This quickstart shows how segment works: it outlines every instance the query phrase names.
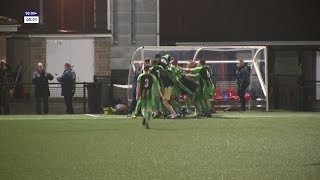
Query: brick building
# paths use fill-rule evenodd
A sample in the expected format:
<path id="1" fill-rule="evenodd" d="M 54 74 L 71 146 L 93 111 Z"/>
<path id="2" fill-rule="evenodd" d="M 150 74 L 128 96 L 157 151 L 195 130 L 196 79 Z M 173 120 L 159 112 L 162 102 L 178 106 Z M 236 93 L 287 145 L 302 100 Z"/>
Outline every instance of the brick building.
<path id="1" fill-rule="evenodd" d="M 13 19 L 1 16 L 0 17 L 0 58 L 6 57 L 6 50 L 7 52 L 6 43 L 6 37 L 7 33 L 13 32 L 17 32 L 19 25 L 17 25 L 17 21 Z"/>

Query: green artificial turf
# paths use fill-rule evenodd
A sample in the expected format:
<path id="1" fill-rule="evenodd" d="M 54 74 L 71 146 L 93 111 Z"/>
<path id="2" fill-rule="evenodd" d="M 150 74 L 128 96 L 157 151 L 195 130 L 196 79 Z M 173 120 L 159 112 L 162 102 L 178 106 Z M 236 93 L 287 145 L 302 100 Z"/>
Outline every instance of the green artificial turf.
<path id="1" fill-rule="evenodd" d="M 320 113 L 279 112 L 227 112 L 219 112 L 210 119 L 202 119 L 152 120 L 151 130 L 145 130 L 138 119 L 132 119 L 120 116 L 97 115 L 100 117 L 93 117 L 85 115 L 0 116 L 0 180 L 19 179 L 25 180 L 46 179 L 154 179 L 320 179 Z"/>

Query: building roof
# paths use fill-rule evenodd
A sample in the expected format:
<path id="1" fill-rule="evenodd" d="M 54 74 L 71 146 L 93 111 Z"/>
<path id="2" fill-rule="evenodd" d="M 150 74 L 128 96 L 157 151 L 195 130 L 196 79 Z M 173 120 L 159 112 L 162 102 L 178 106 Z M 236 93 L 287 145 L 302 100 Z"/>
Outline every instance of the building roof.
<path id="1" fill-rule="evenodd" d="M 176 45 L 179 46 L 318 46 L 320 45 L 320 41 L 239 41 L 237 42 L 176 42 Z"/>
<path id="2" fill-rule="evenodd" d="M 0 16 L 0 32 L 15 32 L 19 29 L 16 29 L 21 26 L 17 24 L 19 23 L 14 19 L 2 16 Z"/>

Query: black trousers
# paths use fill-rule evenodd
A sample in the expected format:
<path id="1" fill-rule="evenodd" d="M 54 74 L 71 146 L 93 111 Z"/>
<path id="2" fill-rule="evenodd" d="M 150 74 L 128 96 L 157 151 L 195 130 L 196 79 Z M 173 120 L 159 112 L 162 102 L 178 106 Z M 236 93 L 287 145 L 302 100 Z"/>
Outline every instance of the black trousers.
<path id="1" fill-rule="evenodd" d="M 10 114 L 9 96 L 8 98 L 8 96 L 3 96 L 1 97 L 0 95 L 0 114 Z M 2 106 L 3 108 L 3 113 L 2 110 Z"/>
<path id="2" fill-rule="evenodd" d="M 248 87 L 242 86 L 238 86 L 238 95 L 240 99 L 241 105 L 241 109 L 244 110 L 245 110 L 246 106 L 246 101 L 245 96 L 246 88 Z"/>
<path id="3" fill-rule="evenodd" d="M 133 90 L 132 99 L 131 106 L 130 104 L 129 114 L 133 113 L 135 111 L 136 103 L 137 105 L 136 96 L 136 90 Z"/>
<path id="4" fill-rule="evenodd" d="M 9 96 L 9 94 L 7 90 L 6 89 L 2 89 L 2 91 L 0 88 L 0 114 L 2 114 L 2 113 L 6 115 L 6 114 L 10 114 Z M 2 106 L 3 108 L 3 113 L 2 110 Z"/>
<path id="5" fill-rule="evenodd" d="M 64 100 L 66 107 L 66 113 L 71 114 L 75 113 L 74 112 L 73 105 L 72 106 L 73 96 L 71 95 L 66 95 L 64 96 Z"/>
<path id="6" fill-rule="evenodd" d="M 43 103 L 44 114 L 48 114 L 49 108 L 48 101 L 48 97 L 36 97 L 36 112 L 39 114 L 43 113 L 41 111 L 41 100 Z"/>

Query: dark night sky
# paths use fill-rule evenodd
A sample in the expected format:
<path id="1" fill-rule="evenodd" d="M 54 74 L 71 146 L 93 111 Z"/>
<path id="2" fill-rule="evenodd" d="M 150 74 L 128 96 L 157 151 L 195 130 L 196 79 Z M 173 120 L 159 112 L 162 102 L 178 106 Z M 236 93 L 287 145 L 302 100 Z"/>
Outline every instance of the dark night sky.
<path id="1" fill-rule="evenodd" d="M 203 0 L 199 1 L 189 0 L 184 0 L 182 5 L 181 1 L 161 0 L 161 32 L 162 41 L 248 41 L 271 40 L 320 40 L 320 0 Z"/>
<path id="2" fill-rule="evenodd" d="M 249 41 L 272 40 L 320 40 L 320 0 L 197 0 L 160 0 L 160 28 L 160 37 L 163 42 L 188 41 Z M 21 1 L 13 0 L 7 0 L 6 2 L 2 2 L 0 7 L 1 15 L 12 17 L 20 21 L 23 21 L 23 14 L 25 9 L 37 9 L 37 0 L 25 0 Z M 80 30 L 82 25 L 82 0 L 65 0 L 65 24 L 66 28 L 75 29 Z M 49 29 L 58 29 L 60 26 L 61 13 L 60 8 L 61 4 L 61 0 L 44 0 L 45 4 L 45 20 Z M 86 15 L 88 29 L 92 28 L 93 24 L 93 0 L 88 0 Z M 30 26 L 23 26 L 28 28 Z"/>
<path id="3" fill-rule="evenodd" d="M 1 4 L 0 8 L 1 12 L 0 15 L 3 15 L 17 19 L 22 24 L 24 28 L 30 28 L 35 27 L 32 25 L 27 25 L 23 24 L 23 16 L 25 10 L 38 10 L 38 0 L 26 0 L 17 2 L 17 0 L 7 0 L 7 2 Z M 64 5 L 65 11 L 64 20 L 65 28 L 70 29 L 81 30 L 82 26 L 82 0 L 64 0 Z M 44 0 L 44 18 L 48 28 L 52 30 L 60 29 L 61 25 L 61 0 Z M 88 28 L 93 27 L 93 0 L 87 0 L 86 7 L 86 24 Z"/>

